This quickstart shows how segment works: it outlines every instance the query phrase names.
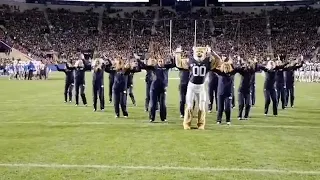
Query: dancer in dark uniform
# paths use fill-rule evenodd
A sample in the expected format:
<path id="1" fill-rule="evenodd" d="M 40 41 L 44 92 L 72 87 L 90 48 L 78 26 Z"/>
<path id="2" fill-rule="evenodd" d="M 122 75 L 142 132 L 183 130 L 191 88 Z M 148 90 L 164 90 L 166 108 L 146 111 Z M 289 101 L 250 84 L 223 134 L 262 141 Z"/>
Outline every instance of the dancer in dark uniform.
<path id="1" fill-rule="evenodd" d="M 64 100 L 65 104 L 69 99 L 70 104 L 72 101 L 72 93 L 74 86 L 74 70 L 72 68 L 73 68 L 72 62 L 71 60 L 68 64 L 66 61 L 66 67 L 66 68 L 62 69 L 56 64 L 55 66 L 59 72 L 64 72 L 66 76 L 65 78 L 64 95 Z M 71 67 L 71 70 L 70 68 L 67 68 L 68 67 Z M 68 100 L 68 96 L 69 94 L 69 98 Z"/>

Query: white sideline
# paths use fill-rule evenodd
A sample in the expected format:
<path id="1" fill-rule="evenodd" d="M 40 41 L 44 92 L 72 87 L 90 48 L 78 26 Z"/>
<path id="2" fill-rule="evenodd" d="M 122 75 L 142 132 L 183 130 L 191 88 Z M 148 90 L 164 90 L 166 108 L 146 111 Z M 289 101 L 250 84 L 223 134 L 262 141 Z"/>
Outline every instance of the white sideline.
<path id="1" fill-rule="evenodd" d="M 173 167 L 167 166 L 133 166 L 111 165 L 93 165 L 61 164 L 36 164 L 30 163 L 24 164 L 6 163 L 2 163 L 1 162 L 0 167 L 10 167 L 33 168 L 39 168 L 62 169 L 120 169 L 143 170 L 157 170 L 161 171 L 166 170 L 185 171 L 189 171 L 191 172 L 195 171 L 210 172 L 238 172 L 261 173 L 267 173 L 290 174 L 299 174 L 316 175 L 320 175 L 320 171 L 300 171 L 296 170 L 276 169 L 265 169 L 243 168 L 224 168 L 202 167 L 204 168 L 198 167 L 189 167 L 171 166 Z"/>
<path id="2" fill-rule="evenodd" d="M 99 125 L 131 125 L 148 124 L 153 125 L 155 124 L 151 124 L 146 120 L 144 121 L 142 120 L 127 122 L 124 118 L 122 122 L 122 119 L 119 123 L 119 120 L 103 122 L 104 121 L 98 122 L 93 122 L 95 121 L 89 122 L 76 122 L 60 121 L 62 122 L 56 121 L 11 121 L 13 122 L 8 121 L 0 122 L 0 126 L 2 124 L 29 124 L 50 125 Z M 280 125 L 262 125 L 246 124 L 242 125 L 236 124 L 234 124 L 230 126 L 232 127 L 237 127 L 244 128 L 248 127 L 265 128 L 274 128 L 295 129 L 320 129 L 320 127 L 318 126 L 300 126 Z M 175 122 L 179 124 L 174 124 L 177 125 L 181 125 L 180 122 L 182 122 L 183 121 L 178 121 L 176 120 L 172 122 Z M 215 126 L 219 126 L 215 124 L 207 124 L 207 126 Z M 169 122 L 167 123 L 163 123 L 166 124 L 173 124 Z M 228 127 L 230 127 L 229 126 L 225 126 Z"/>

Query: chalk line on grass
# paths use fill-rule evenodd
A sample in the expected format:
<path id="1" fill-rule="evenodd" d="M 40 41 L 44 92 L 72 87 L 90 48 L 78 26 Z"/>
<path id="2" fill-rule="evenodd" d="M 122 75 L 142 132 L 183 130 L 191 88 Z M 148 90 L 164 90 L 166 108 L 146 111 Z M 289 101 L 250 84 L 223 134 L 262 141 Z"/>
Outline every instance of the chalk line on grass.
<path id="1" fill-rule="evenodd" d="M 316 175 L 320 175 L 320 171 L 310 171 L 282 169 L 265 169 L 243 168 L 228 168 L 200 167 L 194 167 L 172 166 L 134 166 L 112 165 L 88 165 L 66 164 L 38 164 L 28 163 L 24 164 L 8 163 L 0 163 L 0 167 L 15 168 L 13 167 L 24 168 L 37 168 L 60 169 L 118 169 L 141 170 L 149 170 L 166 171 L 170 170 L 179 171 L 188 171 L 192 172 L 196 171 L 209 172 L 238 172 L 261 173 L 267 173 L 288 174 L 295 174 Z"/>

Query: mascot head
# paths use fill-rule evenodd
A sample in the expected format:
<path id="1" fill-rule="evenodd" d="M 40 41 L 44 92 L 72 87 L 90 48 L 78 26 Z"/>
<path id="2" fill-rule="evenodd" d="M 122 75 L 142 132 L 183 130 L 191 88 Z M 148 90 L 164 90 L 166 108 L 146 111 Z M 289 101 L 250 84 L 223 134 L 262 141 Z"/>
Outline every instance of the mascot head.
<path id="1" fill-rule="evenodd" d="M 205 47 L 193 47 L 193 58 L 197 61 L 203 61 L 206 57 L 207 48 Z"/>

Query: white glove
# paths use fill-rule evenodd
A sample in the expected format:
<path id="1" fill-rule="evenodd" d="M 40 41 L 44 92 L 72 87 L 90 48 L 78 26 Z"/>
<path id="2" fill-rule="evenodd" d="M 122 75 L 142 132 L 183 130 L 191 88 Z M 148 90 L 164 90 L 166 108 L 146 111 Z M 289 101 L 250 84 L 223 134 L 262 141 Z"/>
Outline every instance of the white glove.
<path id="1" fill-rule="evenodd" d="M 80 54 L 80 58 L 81 60 L 85 59 L 84 54 Z"/>
<path id="2" fill-rule="evenodd" d="M 134 57 L 137 59 L 140 59 L 140 55 L 139 57 L 136 53 L 134 53 Z"/>
<path id="3" fill-rule="evenodd" d="M 207 46 L 206 49 L 207 47 L 207 51 L 209 54 L 212 50 L 211 47 Z"/>
<path id="4" fill-rule="evenodd" d="M 181 53 L 182 52 L 182 48 L 181 47 L 177 47 L 179 48 L 176 48 L 176 53 Z"/>

